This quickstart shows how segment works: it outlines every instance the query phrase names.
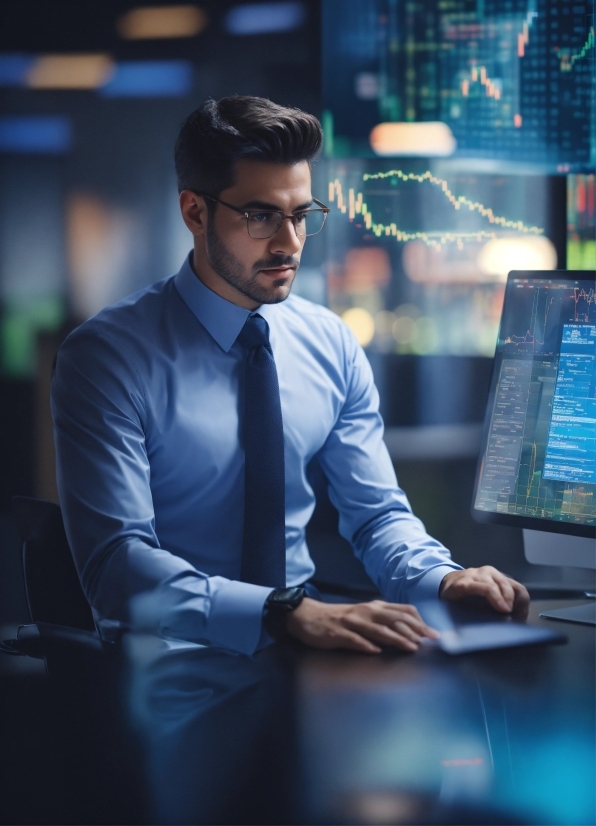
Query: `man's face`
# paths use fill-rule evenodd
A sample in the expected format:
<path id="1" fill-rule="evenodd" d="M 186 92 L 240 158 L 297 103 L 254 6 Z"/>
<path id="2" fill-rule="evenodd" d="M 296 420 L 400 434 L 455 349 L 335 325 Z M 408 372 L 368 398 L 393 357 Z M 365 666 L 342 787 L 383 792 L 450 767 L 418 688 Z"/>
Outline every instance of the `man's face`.
<path id="1" fill-rule="evenodd" d="M 305 238 L 297 236 L 291 220 L 284 220 L 281 227 L 271 238 L 255 239 L 248 235 L 246 217 L 218 203 L 210 212 L 202 211 L 202 231 L 195 235 L 195 268 L 200 278 L 214 291 L 237 304 L 252 309 L 261 304 L 279 303 L 287 298 L 299 265 Z M 246 160 L 235 163 L 236 183 L 219 194 L 220 199 L 241 209 L 277 209 L 286 214 L 293 214 L 312 205 L 310 169 L 306 161 L 291 165 Z"/>

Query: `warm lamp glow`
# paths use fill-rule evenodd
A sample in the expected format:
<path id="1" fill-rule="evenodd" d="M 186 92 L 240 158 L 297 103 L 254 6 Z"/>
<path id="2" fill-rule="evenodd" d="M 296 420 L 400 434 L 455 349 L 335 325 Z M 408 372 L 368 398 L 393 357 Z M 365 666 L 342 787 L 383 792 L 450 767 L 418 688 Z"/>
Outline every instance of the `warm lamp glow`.
<path id="1" fill-rule="evenodd" d="M 442 122 L 427 122 L 411 123 L 407 122 L 393 123 L 380 123 L 370 132 L 370 145 L 376 154 L 382 156 L 423 156 L 427 157 L 446 156 L 453 154 L 457 146 L 456 140 L 448 125 Z"/>
<path id="2" fill-rule="evenodd" d="M 550 240 L 544 236 L 519 238 L 513 237 L 493 239 L 484 245 L 480 251 L 477 261 L 480 270 L 487 275 L 498 276 L 505 280 L 510 270 L 554 270 L 557 265 L 557 255 L 554 246 Z"/>
<path id="3" fill-rule="evenodd" d="M 341 318 L 353 332 L 359 344 L 364 347 L 368 345 L 373 339 L 375 332 L 375 322 L 373 316 L 365 308 L 356 307 L 347 310 L 342 314 Z"/>
<path id="4" fill-rule="evenodd" d="M 200 8 L 193 5 L 145 7 L 133 9 L 120 17 L 117 24 L 118 32 L 123 38 L 132 40 L 145 39 L 159 39 L 193 37 L 203 31 L 207 24 L 207 14 Z"/>
<path id="5" fill-rule="evenodd" d="M 26 83 L 30 88 L 45 89 L 95 89 L 106 83 L 110 78 L 114 70 L 114 63 L 107 54 L 76 54 L 66 55 L 56 54 L 42 56 L 36 59 L 26 76 Z"/>

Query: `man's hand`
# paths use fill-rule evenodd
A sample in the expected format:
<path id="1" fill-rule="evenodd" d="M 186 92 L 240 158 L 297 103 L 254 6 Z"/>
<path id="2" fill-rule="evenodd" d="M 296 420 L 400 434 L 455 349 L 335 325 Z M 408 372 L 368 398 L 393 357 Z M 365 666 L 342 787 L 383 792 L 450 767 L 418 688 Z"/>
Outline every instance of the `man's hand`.
<path id="1" fill-rule="evenodd" d="M 381 646 L 389 646 L 412 652 L 418 650 L 421 641 L 425 636 L 435 640 L 441 635 L 424 623 L 415 607 L 376 600 L 371 602 L 355 604 L 330 604 L 311 599 L 306 597 L 297 609 L 288 615 L 286 631 L 309 646 L 326 649 L 345 648 L 367 653 L 381 653 Z"/>
<path id="2" fill-rule="evenodd" d="M 515 613 L 525 618 L 528 613 L 530 598 L 528 592 L 524 586 L 503 574 L 491 566 L 484 566 L 479 568 L 470 568 L 449 573 L 442 580 L 439 592 L 441 598 L 447 600 L 456 600 L 471 596 L 483 596 L 495 610 L 504 613 Z"/>

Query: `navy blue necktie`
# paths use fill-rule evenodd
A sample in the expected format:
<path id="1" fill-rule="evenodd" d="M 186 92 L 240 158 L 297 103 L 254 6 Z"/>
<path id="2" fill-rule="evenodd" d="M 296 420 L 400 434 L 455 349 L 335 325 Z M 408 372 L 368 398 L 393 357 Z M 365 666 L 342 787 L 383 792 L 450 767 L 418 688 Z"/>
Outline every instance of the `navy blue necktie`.
<path id="1" fill-rule="evenodd" d="M 245 504 L 241 580 L 256 584 L 283 588 L 286 584 L 285 510 L 285 478 L 283 428 L 277 371 L 269 342 L 269 328 L 265 319 L 258 315 L 249 316 L 237 340 L 246 348 L 243 435 L 245 454 Z"/>

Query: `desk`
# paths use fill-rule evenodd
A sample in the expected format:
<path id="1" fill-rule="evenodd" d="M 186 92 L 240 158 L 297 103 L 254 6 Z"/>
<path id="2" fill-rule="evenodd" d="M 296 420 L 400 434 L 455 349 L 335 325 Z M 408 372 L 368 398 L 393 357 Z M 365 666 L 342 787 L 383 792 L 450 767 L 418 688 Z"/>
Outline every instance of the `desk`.
<path id="1" fill-rule="evenodd" d="M 555 627 L 569 636 L 569 644 L 493 651 L 452 658 L 436 650 L 368 656 L 347 652 L 321 652 L 294 645 L 273 645 L 251 658 L 198 647 L 169 650 L 162 640 L 132 634 L 124 640 L 120 656 L 103 655 L 95 648 L 58 646 L 47 653 L 51 677 L 4 675 L 0 721 L 0 823 L 101 823 L 382 824 L 595 824 L 595 664 L 594 627 L 538 619 L 539 611 L 571 604 L 566 601 L 533 602 L 529 622 Z"/>
<path id="2" fill-rule="evenodd" d="M 438 651 L 423 651 L 414 656 L 389 655 L 376 658 L 358 658 L 341 653 L 304 652 L 300 667 L 300 713 L 310 810 L 318 822 L 434 822 L 437 805 L 482 811 L 487 820 L 476 822 L 595 823 L 595 662 L 594 627 L 558 622 L 555 627 L 570 637 L 567 645 L 522 648 L 480 653 L 453 658 Z M 529 622 L 554 627 L 556 623 L 538 618 L 540 611 L 574 603 L 558 601 L 538 601 L 531 605 Z"/>
<path id="3" fill-rule="evenodd" d="M 556 623 L 570 637 L 567 645 L 509 649 L 452 658 L 434 649 L 411 655 L 395 653 L 372 657 L 345 652 L 322 652 L 291 646 L 273 646 L 250 658 L 208 650 L 171 652 L 164 656 L 138 656 L 146 642 L 137 640 L 129 650 L 132 663 L 137 663 L 131 703 L 147 743 L 149 781 L 158 822 L 409 823 L 514 823 L 593 824 L 595 820 L 595 656 L 594 627 Z M 538 618 L 539 611 L 569 603 L 542 600 L 531 606 L 530 623 L 551 624 Z"/>

